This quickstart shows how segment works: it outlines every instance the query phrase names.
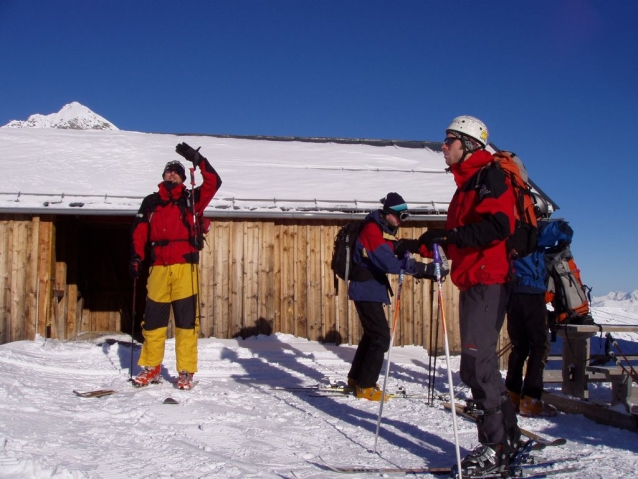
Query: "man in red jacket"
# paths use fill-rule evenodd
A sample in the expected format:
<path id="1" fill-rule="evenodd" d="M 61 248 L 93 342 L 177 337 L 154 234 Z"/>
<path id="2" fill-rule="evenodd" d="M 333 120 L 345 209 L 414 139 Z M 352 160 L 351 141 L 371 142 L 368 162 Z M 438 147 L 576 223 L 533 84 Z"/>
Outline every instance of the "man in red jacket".
<path id="1" fill-rule="evenodd" d="M 199 168 L 203 178 L 203 184 L 192 192 L 185 187 L 185 167 L 178 161 L 170 161 L 165 166 L 158 192 L 151 194 L 144 199 L 132 225 L 131 257 L 129 267 L 131 278 L 137 279 L 148 250 L 150 263 L 145 314 L 142 326 L 144 342 L 138 363 L 143 369 L 133 380 L 134 385 L 141 387 L 159 381 L 164 354 L 166 335 L 171 307 L 175 318 L 175 351 L 179 375 L 177 387 L 181 389 L 191 389 L 193 385 L 193 376 L 197 369 L 197 340 L 199 332 L 198 297 L 198 278 L 199 246 L 195 232 L 195 224 L 221 185 L 221 179 L 205 157 L 185 143 L 179 143 L 175 151 Z"/>
<path id="2" fill-rule="evenodd" d="M 488 130 L 483 122 L 471 116 L 462 116 L 454 119 L 447 129 L 442 149 L 446 163 L 454 177 L 457 187 L 449 207 L 445 230 L 428 230 L 417 241 L 409 240 L 402 245 L 397 245 L 397 249 L 419 250 L 423 256 L 431 256 L 433 244 L 443 245 L 451 264 L 451 279 L 460 290 L 459 313 L 461 341 L 461 380 L 471 388 L 474 403 L 479 413 L 477 423 L 479 444 L 461 463 L 463 476 L 475 477 L 507 471 L 511 459 L 520 446 L 520 431 L 513 406 L 510 401 L 499 370 L 496 349 L 499 333 L 504 322 L 507 290 L 511 267 L 506 241 L 514 230 L 515 195 L 507 177 L 499 168 L 491 166 L 494 157 L 487 150 Z"/>

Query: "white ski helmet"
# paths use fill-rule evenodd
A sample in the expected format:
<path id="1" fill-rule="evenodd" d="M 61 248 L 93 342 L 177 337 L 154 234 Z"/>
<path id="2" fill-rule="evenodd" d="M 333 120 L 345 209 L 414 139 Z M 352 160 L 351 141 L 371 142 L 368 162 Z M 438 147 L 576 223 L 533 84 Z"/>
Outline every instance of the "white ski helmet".
<path id="1" fill-rule="evenodd" d="M 477 118 L 470 116 L 460 116 L 453 119 L 451 123 L 447 128 L 446 131 L 456 132 L 470 137 L 478 141 L 483 147 L 487 147 L 488 137 L 488 130 L 485 124 Z"/>
<path id="2" fill-rule="evenodd" d="M 534 209 L 537 219 L 549 218 L 551 213 L 548 202 L 539 194 L 534 192 L 532 194 L 534 198 Z"/>

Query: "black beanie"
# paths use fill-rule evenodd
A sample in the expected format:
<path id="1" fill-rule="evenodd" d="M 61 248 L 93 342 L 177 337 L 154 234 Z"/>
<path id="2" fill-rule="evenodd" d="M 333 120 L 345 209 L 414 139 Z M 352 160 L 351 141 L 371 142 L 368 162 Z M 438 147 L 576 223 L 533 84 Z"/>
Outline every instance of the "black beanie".
<path id="1" fill-rule="evenodd" d="M 170 171 L 174 171 L 179 175 L 183 182 L 187 181 L 186 180 L 185 169 L 183 165 L 180 161 L 174 160 L 175 161 L 170 161 L 166 164 L 162 174 L 162 179 L 165 173 Z"/>
<path id="2" fill-rule="evenodd" d="M 408 206 L 403 198 L 397 192 L 391 192 L 382 200 L 383 204 L 383 209 L 388 212 L 400 212 L 408 209 Z"/>

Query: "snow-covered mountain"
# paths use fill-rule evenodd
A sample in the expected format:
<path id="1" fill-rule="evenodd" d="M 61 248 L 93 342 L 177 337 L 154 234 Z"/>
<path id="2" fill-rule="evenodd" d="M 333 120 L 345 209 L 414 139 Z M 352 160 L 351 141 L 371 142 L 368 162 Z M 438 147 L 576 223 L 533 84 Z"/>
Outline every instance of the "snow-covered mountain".
<path id="1" fill-rule="evenodd" d="M 638 315 L 638 290 L 629 293 L 621 292 L 612 292 L 604 296 L 592 297 L 592 307 L 603 308 L 618 308 L 623 309 L 628 312 L 637 313 Z"/>
<path id="2" fill-rule="evenodd" d="M 119 130 L 115 125 L 101 116 L 95 113 L 85 106 L 77 102 L 72 102 L 62 107 L 59 112 L 46 115 L 36 114 L 32 115 L 25 121 L 17 120 L 13 120 L 0 128 L 51 128 L 81 130 Z"/>

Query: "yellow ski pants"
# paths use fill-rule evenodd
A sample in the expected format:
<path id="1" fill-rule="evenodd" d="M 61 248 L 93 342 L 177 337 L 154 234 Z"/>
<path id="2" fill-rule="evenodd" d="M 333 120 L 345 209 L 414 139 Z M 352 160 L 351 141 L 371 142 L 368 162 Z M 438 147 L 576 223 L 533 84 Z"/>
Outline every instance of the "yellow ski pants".
<path id="1" fill-rule="evenodd" d="M 161 364 L 164 358 L 166 337 L 171 307 L 174 315 L 175 335 L 175 347 L 177 371 L 197 372 L 197 343 L 199 332 L 199 314 L 198 291 L 199 276 L 198 265 L 190 264 L 177 264 L 166 266 L 151 266 L 147 286 L 147 298 L 144 319 L 142 323 L 142 330 L 144 341 L 138 365 L 152 367 Z"/>

